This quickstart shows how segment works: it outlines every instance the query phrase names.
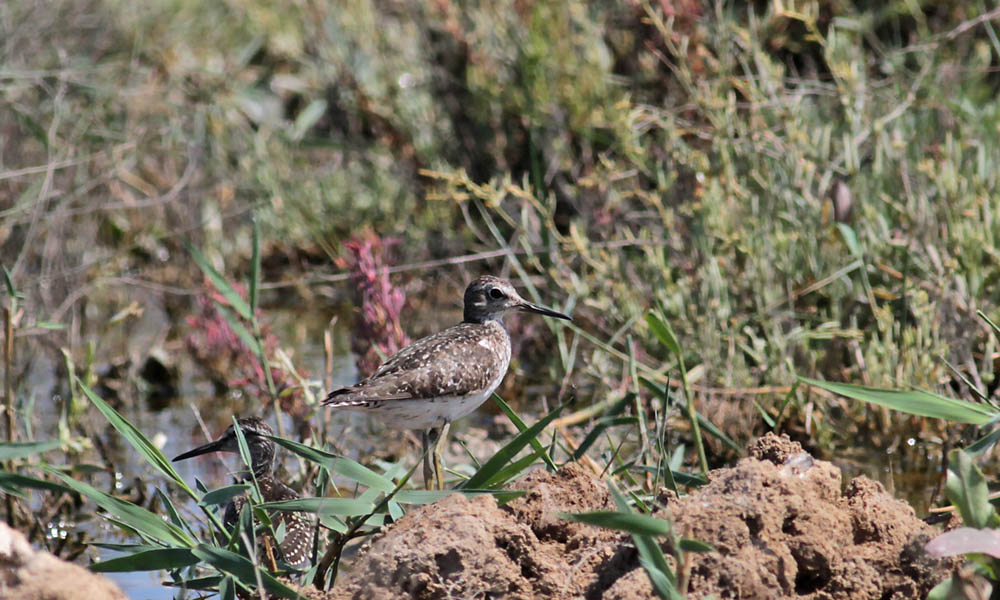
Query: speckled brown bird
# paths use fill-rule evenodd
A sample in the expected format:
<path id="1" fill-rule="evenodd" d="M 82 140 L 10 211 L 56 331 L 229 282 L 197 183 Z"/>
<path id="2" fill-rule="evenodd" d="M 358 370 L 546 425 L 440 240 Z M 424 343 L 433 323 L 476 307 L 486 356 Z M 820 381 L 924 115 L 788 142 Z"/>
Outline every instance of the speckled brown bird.
<path id="1" fill-rule="evenodd" d="M 248 471 L 241 476 L 240 481 L 252 483 L 255 478 L 264 503 L 298 499 L 301 495 L 273 476 L 273 461 L 275 453 L 275 444 L 268 436 L 274 435 L 272 429 L 258 417 L 245 417 L 237 420 L 246 441 L 250 456 L 253 477 Z M 273 527 L 277 529 L 283 522 L 285 531 L 284 538 L 277 548 L 284 562 L 297 569 L 304 569 L 310 566 L 312 540 L 315 523 L 306 513 L 281 511 L 272 516 Z M 178 461 L 212 452 L 240 452 L 235 427 L 231 424 L 219 439 L 179 455 L 172 460 Z M 239 495 L 227 504 L 224 514 L 224 525 L 229 529 L 235 526 L 246 499 L 244 495 Z"/>
<path id="2" fill-rule="evenodd" d="M 501 320 L 507 312 L 520 311 L 569 320 L 569 316 L 524 300 L 508 281 L 494 276 L 482 276 L 472 282 L 465 291 L 463 322 L 413 343 L 386 360 L 373 375 L 351 386 L 331 392 L 323 402 L 331 407 L 369 412 L 394 429 L 423 429 L 425 486 L 432 480 L 439 490 L 443 487 L 440 459 L 441 445 L 450 422 L 475 410 L 496 390 L 507 372 L 511 357 L 510 337 Z M 433 463 L 428 451 L 433 444 Z"/>

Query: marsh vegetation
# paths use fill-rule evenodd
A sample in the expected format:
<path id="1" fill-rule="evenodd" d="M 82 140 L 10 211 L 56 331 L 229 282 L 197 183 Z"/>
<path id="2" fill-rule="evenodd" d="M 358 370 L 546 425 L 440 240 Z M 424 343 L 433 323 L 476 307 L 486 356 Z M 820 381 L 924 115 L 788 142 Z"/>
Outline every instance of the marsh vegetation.
<path id="1" fill-rule="evenodd" d="M 551 472 L 570 462 L 610 486 L 601 500 L 566 517 L 627 531 L 657 594 L 686 592 L 685 555 L 714 551 L 663 519 L 668 496 L 687 497 L 716 469 L 734 466 L 765 433 L 786 434 L 814 457 L 875 480 L 921 515 L 952 504 L 968 526 L 985 531 L 997 525 L 983 473 L 995 473 L 1000 259 L 1000 11 L 985 2 L 580 2 L 234 2 L 83 0 L 0 3 L 0 260 L 3 266 L 3 515 L 37 547 L 114 575 L 135 597 L 233 597 L 261 589 L 294 598 L 297 583 L 328 587 L 358 559 L 365 538 L 444 495 L 420 489 L 418 444 L 367 419 L 319 407 L 325 392 L 354 382 L 408 342 L 461 321 L 460 291 L 480 273 L 509 277 L 527 299 L 573 314 L 572 324 L 510 319 L 515 359 L 496 399 L 465 420 L 446 452 L 448 488 L 504 505 L 517 501 L 519 477 L 536 465 Z M 215 438 L 238 416 L 261 415 L 275 427 L 280 477 L 303 495 L 301 504 L 264 507 L 252 483 L 230 480 L 248 456 L 174 466 L 166 459 Z M 281 541 L 280 509 L 313 512 L 322 527 L 313 541 L 313 567 L 292 575 L 256 536 L 262 528 Z M 244 492 L 251 501 L 235 530 L 222 525 L 219 509 Z M 996 581 L 998 571 L 987 551 L 964 577 Z"/>

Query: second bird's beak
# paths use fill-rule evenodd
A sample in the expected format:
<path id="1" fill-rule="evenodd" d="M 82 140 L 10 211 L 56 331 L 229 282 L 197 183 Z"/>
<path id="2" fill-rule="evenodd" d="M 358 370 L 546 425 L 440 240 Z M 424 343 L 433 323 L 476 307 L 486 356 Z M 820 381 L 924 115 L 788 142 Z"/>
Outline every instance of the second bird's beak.
<path id="1" fill-rule="evenodd" d="M 181 454 L 173 458 L 172 462 L 184 460 L 193 457 L 213 452 L 220 451 L 222 448 L 222 440 L 220 439 Z"/>
<path id="2" fill-rule="evenodd" d="M 572 321 L 571 317 L 567 315 L 539 305 L 523 300 L 518 306 L 519 311 L 528 312 L 542 315 Z"/>

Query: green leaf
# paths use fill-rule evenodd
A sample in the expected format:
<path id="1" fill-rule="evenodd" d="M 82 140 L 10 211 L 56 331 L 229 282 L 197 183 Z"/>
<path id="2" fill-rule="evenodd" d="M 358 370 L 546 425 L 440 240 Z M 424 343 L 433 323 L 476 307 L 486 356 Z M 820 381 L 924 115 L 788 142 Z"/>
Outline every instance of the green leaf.
<path id="1" fill-rule="evenodd" d="M 669 351 L 676 356 L 680 356 L 681 352 L 680 346 L 670 324 L 657 313 L 653 311 L 649 311 L 646 316 L 646 321 L 652 332 Z"/>
<path id="2" fill-rule="evenodd" d="M 855 258 L 862 258 L 863 254 L 860 247 L 856 233 L 850 226 L 844 223 L 837 222 L 836 225 L 842 237 L 843 241 Z"/>
<path id="3" fill-rule="evenodd" d="M 235 580 L 232 576 L 225 576 L 219 583 L 219 600 L 236 600 L 237 596 L 236 594 L 237 588 Z"/>
<path id="4" fill-rule="evenodd" d="M 74 375 L 73 380 L 116 430 L 155 468 L 171 480 L 194 499 L 198 499 L 196 494 L 179 475 L 160 450 L 150 442 L 146 436 L 95 393 Z"/>
<path id="5" fill-rule="evenodd" d="M 205 494 L 199 503 L 204 506 L 220 505 L 224 505 L 231 501 L 232 499 L 245 493 L 250 487 L 248 484 L 242 483 L 227 486 L 213 490 Z"/>
<path id="6" fill-rule="evenodd" d="M 185 579 L 176 582 L 172 581 L 164 581 L 162 585 L 169 587 L 181 588 L 187 590 L 192 590 L 215 591 L 221 584 L 224 578 L 214 574 L 213 576 Z"/>
<path id="7" fill-rule="evenodd" d="M 959 511 L 966 526 L 979 529 L 992 526 L 996 516 L 995 509 L 989 501 L 989 492 L 987 484 L 982 472 L 975 464 L 969 454 L 959 449 L 949 453 L 949 463 L 946 484 L 946 493 L 950 501 Z"/>
<path id="8" fill-rule="evenodd" d="M 6 461 L 23 458 L 58 448 L 62 446 L 62 442 L 58 440 L 40 442 L 10 442 L 0 443 L 0 461 Z"/>
<path id="9" fill-rule="evenodd" d="M 368 487 L 387 493 L 392 491 L 396 487 L 391 480 L 378 474 L 364 466 L 348 458 L 339 456 L 289 440 L 273 436 L 269 436 L 274 442 L 309 461 L 321 465 L 329 471 L 341 475 Z"/>
<path id="10" fill-rule="evenodd" d="M 706 553 L 715 551 L 715 547 L 710 544 L 702 541 L 689 538 L 681 538 L 678 542 L 678 546 L 681 551 L 686 552 Z"/>
<path id="11" fill-rule="evenodd" d="M 624 411 L 626 404 L 632 400 L 632 394 L 629 393 L 608 408 L 603 415 L 591 429 L 570 458 L 574 461 L 578 461 L 600 437 L 608 427 L 613 426 L 607 419 L 616 417 Z"/>
<path id="12" fill-rule="evenodd" d="M 698 474 L 694 474 L 669 468 L 669 466 L 665 465 L 662 468 L 669 471 L 676 482 L 688 487 L 699 487 L 707 484 L 708 480 Z M 650 465 L 640 465 L 633 468 L 643 472 L 648 472 L 657 475 L 659 471 L 658 467 Z"/>
<path id="13" fill-rule="evenodd" d="M 374 505 L 369 501 L 351 498 L 338 498 L 313 497 L 290 500 L 262 503 L 259 507 L 271 510 L 294 512 L 306 512 L 325 515 L 358 516 L 367 514 L 371 511 Z"/>
<path id="14" fill-rule="evenodd" d="M 197 249 L 189 243 L 186 244 L 187 249 L 197 264 L 216 289 L 227 301 L 232 308 L 246 321 L 251 321 L 253 317 L 250 307 L 223 276 L 212 266 L 204 255 Z"/>
<path id="15" fill-rule="evenodd" d="M 157 487 L 154 492 L 156 498 L 163 507 L 163 510 L 172 523 L 179 528 L 187 530 L 193 536 L 189 523 L 181 518 L 170 497 Z"/>
<path id="16" fill-rule="evenodd" d="M 325 114 L 327 107 L 327 100 L 320 98 L 311 101 L 300 113 L 296 118 L 291 131 L 290 136 L 294 141 L 300 141 L 305 135 L 319 120 Z"/>
<path id="17" fill-rule="evenodd" d="M 520 433 L 527 429 L 527 425 L 516 413 L 499 395 L 494 392 L 492 398 L 513 423 Z M 556 471 L 558 468 L 543 446 L 536 438 L 532 438 L 530 442 L 537 455 L 541 457 L 551 471 Z"/>
<path id="18" fill-rule="evenodd" d="M 256 215 L 251 218 L 253 226 L 252 243 L 251 270 L 248 297 L 249 295 L 250 314 L 255 316 L 258 306 L 258 299 L 261 271 L 260 232 L 260 227 L 258 219 Z"/>
<path id="19" fill-rule="evenodd" d="M 985 313 L 980 310 L 977 310 L 977 315 L 987 323 L 991 328 L 994 332 L 995 335 L 1000 336 L 1000 327 L 989 318 Z"/>
<path id="20" fill-rule="evenodd" d="M 6 493 L 17 494 L 23 489 L 27 488 L 55 492 L 65 492 L 71 490 L 67 487 L 57 483 L 16 473 L 0 470 L 0 489 Z"/>
<path id="21" fill-rule="evenodd" d="M 52 330 L 63 330 L 67 328 L 66 324 L 60 322 L 46 321 L 40 321 L 33 324 L 32 327 L 41 329 Z"/>
<path id="22" fill-rule="evenodd" d="M 95 502 L 99 506 L 127 526 L 148 537 L 173 546 L 191 547 L 195 542 L 182 530 L 151 512 L 132 503 L 107 494 L 85 483 L 78 481 L 57 471 L 49 470 L 75 491 Z"/>
<path id="23" fill-rule="evenodd" d="M 459 487 L 466 489 L 481 489 L 489 487 L 487 483 L 493 479 L 501 470 L 506 465 L 527 445 L 539 435 L 561 412 L 563 404 L 553 410 L 547 415 L 529 428 L 521 432 L 502 448 L 474 474 Z"/>
<path id="24" fill-rule="evenodd" d="M 214 547 L 200 542 L 191 550 L 198 558 L 224 573 L 232 575 L 243 584 L 249 587 L 256 587 L 258 574 L 265 588 L 270 592 L 284 598 L 295 599 L 300 597 L 295 591 L 280 582 L 268 573 L 262 570 L 258 573 L 257 568 L 246 558 L 236 553 Z"/>
<path id="25" fill-rule="evenodd" d="M 94 572 L 104 573 L 109 572 L 120 572 L 166 570 L 175 569 L 197 564 L 200 560 L 188 548 L 165 548 L 139 552 L 126 556 L 118 557 L 90 565 L 89 569 Z"/>
<path id="26" fill-rule="evenodd" d="M 640 535 L 660 536 L 669 535 L 672 529 L 670 522 L 649 516 L 631 512 L 603 511 L 596 511 L 584 513 L 557 513 L 558 517 L 567 520 Z"/>
<path id="27" fill-rule="evenodd" d="M 262 353 L 262 349 L 257 338 L 253 336 L 247 328 L 225 307 L 216 303 L 216 309 L 237 336 L 247 347 L 252 353 L 259 357 Z"/>
<path id="28" fill-rule="evenodd" d="M 741 455 L 743 454 L 744 449 L 723 432 L 716 426 L 699 413 L 696 413 L 699 425 L 708 433 L 718 439 Z"/>
<path id="29" fill-rule="evenodd" d="M 530 466 L 537 462 L 537 455 L 533 453 L 529 453 L 505 466 L 498 471 L 491 477 L 483 483 L 483 489 L 496 488 L 503 486 L 509 481 L 518 476 Z"/>
<path id="30" fill-rule="evenodd" d="M 10 273 L 5 264 L 2 268 L 2 270 L 5 288 L 9 297 L 13 300 L 15 300 L 22 297 L 16 290 Z"/>
<path id="31" fill-rule="evenodd" d="M 655 589 L 660 596 L 669 600 L 682 600 L 682 596 L 676 587 L 676 578 L 667 561 L 660 546 L 653 536 L 631 533 L 632 537 L 640 556 L 640 562 L 646 570 Z M 631 508 L 627 500 L 612 482 L 608 481 L 609 492 L 619 511 L 624 512 L 631 512 Z"/>
<path id="32" fill-rule="evenodd" d="M 1000 428 L 998 428 L 968 446 L 964 451 L 973 457 L 977 457 L 981 456 L 995 445 L 1000 438 Z"/>
<path id="33" fill-rule="evenodd" d="M 829 382 L 800 377 L 800 381 L 843 396 L 875 404 L 910 414 L 927 417 L 943 419 L 955 422 L 983 425 L 988 423 L 999 415 L 996 411 L 985 405 L 959 400 L 920 390 L 909 391 L 882 389 L 849 384 Z"/>
<path id="34" fill-rule="evenodd" d="M 640 552 L 639 563 L 645 570 L 652 584 L 655 591 L 662 597 L 671 600 L 681 600 L 683 598 L 677 590 L 676 585 L 668 574 L 669 571 L 665 571 L 660 567 L 656 565 Z"/>

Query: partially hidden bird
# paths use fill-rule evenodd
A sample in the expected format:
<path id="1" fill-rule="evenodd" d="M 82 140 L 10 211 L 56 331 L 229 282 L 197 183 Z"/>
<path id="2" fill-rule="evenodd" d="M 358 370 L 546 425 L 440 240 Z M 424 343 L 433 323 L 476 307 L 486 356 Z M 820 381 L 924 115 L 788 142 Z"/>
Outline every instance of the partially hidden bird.
<path id="1" fill-rule="evenodd" d="M 501 383 L 508 369 L 511 357 L 511 339 L 501 320 L 505 314 L 517 311 L 570 320 L 570 316 L 525 300 L 506 279 L 486 275 L 476 279 L 465 289 L 463 322 L 416 341 L 390 357 L 369 377 L 355 384 L 329 393 L 323 403 L 334 408 L 367 412 L 374 415 L 392 429 L 422 429 L 425 486 L 443 489 L 441 450 L 450 422 L 472 412 L 491 396 Z"/>
<path id="2" fill-rule="evenodd" d="M 270 438 L 273 434 L 272 428 L 257 416 L 236 419 L 246 442 L 251 460 L 251 472 L 242 472 L 238 481 L 252 483 L 255 479 L 263 502 L 274 502 L 298 499 L 300 495 L 274 476 L 273 467 L 275 452 L 275 444 Z M 275 544 L 273 538 L 269 538 L 270 546 L 275 549 L 286 564 L 299 570 L 310 566 L 312 541 L 315 524 L 305 513 L 297 512 L 277 511 L 271 515 L 274 530 L 284 523 L 284 537 L 280 544 Z M 174 457 L 175 462 L 213 452 L 239 453 L 238 439 L 234 425 L 230 425 L 219 439 Z M 238 520 L 241 511 L 246 501 L 245 495 L 239 495 L 229 502 L 224 511 L 224 525 L 231 530 Z"/>

